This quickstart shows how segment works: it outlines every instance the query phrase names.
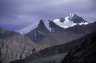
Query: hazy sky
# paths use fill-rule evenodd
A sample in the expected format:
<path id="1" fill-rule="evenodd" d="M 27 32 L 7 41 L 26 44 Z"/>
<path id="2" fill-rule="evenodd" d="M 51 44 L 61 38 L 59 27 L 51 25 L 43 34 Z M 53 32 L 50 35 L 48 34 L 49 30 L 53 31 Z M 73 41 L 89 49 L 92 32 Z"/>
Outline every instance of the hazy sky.
<path id="1" fill-rule="evenodd" d="M 64 17 L 70 14 L 71 13 L 75 13 L 80 16 L 84 18 L 86 20 L 90 22 L 95 21 L 96 21 L 96 0 L 0 0 L 0 26 L 7 29 L 12 30 L 16 30 L 24 27 L 37 22 L 41 19 L 50 19 L 52 20 L 56 18 Z"/>

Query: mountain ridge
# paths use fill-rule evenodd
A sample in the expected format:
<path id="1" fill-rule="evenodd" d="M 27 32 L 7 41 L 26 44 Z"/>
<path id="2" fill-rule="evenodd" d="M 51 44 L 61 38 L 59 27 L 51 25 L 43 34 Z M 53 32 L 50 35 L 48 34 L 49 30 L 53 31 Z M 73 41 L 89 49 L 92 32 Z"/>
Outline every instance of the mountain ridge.
<path id="1" fill-rule="evenodd" d="M 47 29 L 48 30 L 51 32 L 50 22 L 53 21 L 58 26 L 63 28 L 66 29 L 66 28 L 69 28 L 75 26 L 75 25 L 87 25 L 87 24 L 90 24 L 81 17 L 79 17 L 78 15 L 75 14 L 70 14 L 70 15 L 63 18 L 60 18 L 60 19 L 54 19 L 54 20 L 44 20 L 44 19 L 42 21 Z M 38 25 L 39 25 L 41 20 L 39 21 L 39 23 L 36 24 L 33 26 L 33 28 L 30 28 L 30 26 L 29 26 L 29 29 L 28 29 L 28 27 L 25 28 L 25 30 L 24 29 L 19 30 L 17 32 L 21 33 L 21 34 L 24 34 L 24 35 L 30 32 L 39 26 Z M 26 28 L 27 28 L 27 31 L 26 31 Z M 30 31 L 28 31 L 28 30 L 30 30 Z M 68 24 L 68 23 L 70 23 Z M 32 24 L 33 25 L 33 24 Z M 26 32 L 25 31 L 26 31 Z"/>

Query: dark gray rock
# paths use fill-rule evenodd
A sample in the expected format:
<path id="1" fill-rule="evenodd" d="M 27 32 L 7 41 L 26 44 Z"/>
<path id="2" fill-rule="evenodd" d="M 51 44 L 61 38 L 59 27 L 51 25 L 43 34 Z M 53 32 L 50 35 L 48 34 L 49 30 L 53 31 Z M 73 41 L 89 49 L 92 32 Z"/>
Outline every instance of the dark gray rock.
<path id="1" fill-rule="evenodd" d="M 93 32 L 93 33 L 83 37 L 83 38 L 77 40 L 77 42 L 81 42 L 81 43 L 75 46 L 68 54 L 63 60 L 62 63 L 96 63 L 96 32 Z"/>

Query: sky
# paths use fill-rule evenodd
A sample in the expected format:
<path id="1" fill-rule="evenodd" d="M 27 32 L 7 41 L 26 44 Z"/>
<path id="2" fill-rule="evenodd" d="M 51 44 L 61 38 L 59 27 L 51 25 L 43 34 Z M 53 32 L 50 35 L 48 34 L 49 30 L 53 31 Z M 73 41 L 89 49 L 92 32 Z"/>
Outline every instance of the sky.
<path id="1" fill-rule="evenodd" d="M 53 19 L 64 17 L 70 14 L 70 13 L 74 13 L 82 17 L 86 20 L 90 22 L 96 21 L 96 0 L 0 0 L 0 27 L 2 27 L 8 30 L 16 30 L 21 29 L 32 24 L 34 24 L 40 22 L 38 21 L 42 19 L 51 20 L 55 20 Z"/>

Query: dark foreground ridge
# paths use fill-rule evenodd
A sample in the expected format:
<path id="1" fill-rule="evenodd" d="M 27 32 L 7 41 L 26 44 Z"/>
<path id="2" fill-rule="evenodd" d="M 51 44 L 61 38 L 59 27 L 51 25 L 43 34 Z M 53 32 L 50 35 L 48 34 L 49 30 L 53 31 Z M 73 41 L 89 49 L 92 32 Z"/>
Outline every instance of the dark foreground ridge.
<path id="1" fill-rule="evenodd" d="M 88 35 L 78 40 L 78 41 L 82 42 L 79 44 L 70 51 L 67 56 L 63 59 L 62 63 L 96 63 L 96 32 L 93 33 Z"/>

